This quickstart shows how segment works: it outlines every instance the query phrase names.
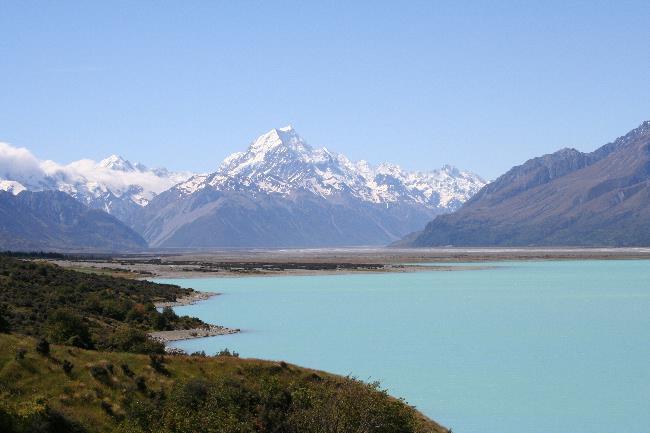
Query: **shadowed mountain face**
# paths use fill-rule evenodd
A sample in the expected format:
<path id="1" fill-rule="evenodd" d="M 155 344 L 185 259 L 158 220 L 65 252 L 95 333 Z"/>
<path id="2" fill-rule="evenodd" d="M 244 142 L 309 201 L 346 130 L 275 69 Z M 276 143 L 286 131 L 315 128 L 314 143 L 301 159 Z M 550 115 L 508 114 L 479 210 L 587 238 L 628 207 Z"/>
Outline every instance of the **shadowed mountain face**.
<path id="1" fill-rule="evenodd" d="M 283 247 L 365 245 L 385 245 L 422 226 L 434 216 L 457 208 L 484 185 L 484 181 L 476 175 L 447 166 L 429 173 L 407 172 L 389 163 L 373 167 L 363 161 L 354 163 L 342 155 L 309 146 L 291 127 L 272 130 L 256 139 L 246 151 L 236 153 L 227 158 L 218 170 L 208 175 L 197 175 L 156 196 L 141 212 L 134 227 L 155 247 Z"/>
<path id="2" fill-rule="evenodd" d="M 590 153 L 582 153 L 573 149 L 564 149 L 552 154 L 532 159 L 520 166 L 515 167 L 482 189 L 455 213 L 436 217 L 420 234 L 405 241 L 408 245 L 421 247 L 453 245 L 458 246 L 526 246 L 530 245 L 577 246 L 629 246 L 650 245 L 650 122 L 648 121 L 624 136 Z"/>
<path id="3" fill-rule="evenodd" d="M 138 234 L 114 217 L 102 211 L 90 209 L 65 193 L 56 191 L 31 192 L 24 191 L 14 196 L 11 192 L 0 191 L 0 250 L 33 250 L 37 249 L 52 250 L 78 250 L 111 251 L 138 250 L 146 248 L 147 244 Z"/>

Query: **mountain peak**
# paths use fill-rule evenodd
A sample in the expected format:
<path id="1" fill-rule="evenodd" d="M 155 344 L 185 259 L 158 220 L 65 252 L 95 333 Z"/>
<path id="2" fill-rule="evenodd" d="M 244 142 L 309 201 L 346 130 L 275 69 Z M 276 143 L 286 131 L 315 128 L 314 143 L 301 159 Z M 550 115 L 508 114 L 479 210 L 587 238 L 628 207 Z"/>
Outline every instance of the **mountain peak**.
<path id="1" fill-rule="evenodd" d="M 441 169 L 440 171 L 448 174 L 452 176 L 460 176 L 461 172 L 458 168 L 454 166 L 449 164 L 445 164 Z"/>
<path id="2" fill-rule="evenodd" d="M 105 168 L 121 171 L 127 172 L 136 170 L 133 164 L 121 156 L 114 154 L 100 161 L 99 166 Z"/>
<path id="3" fill-rule="evenodd" d="M 298 135 L 292 126 L 272 129 L 255 140 L 246 151 L 234 153 L 225 159 L 217 171 L 202 179 L 193 179 L 180 186 L 183 194 L 190 194 L 207 186 L 220 190 L 252 190 L 276 195 L 290 195 L 294 193 L 307 191 L 321 197 L 343 196 L 369 203 L 416 203 L 434 211 L 451 209 L 475 194 L 485 183 L 480 177 L 468 172 L 461 172 L 453 167 L 424 173 L 403 171 L 397 164 L 385 163 L 375 167 L 363 160 L 356 162 L 351 161 L 344 155 L 332 152 L 324 148 L 312 148 Z"/>
<path id="4" fill-rule="evenodd" d="M 253 153 L 265 153 L 277 148 L 284 147 L 300 152 L 308 152 L 312 150 L 297 133 L 291 125 L 280 128 L 274 128 L 268 132 L 260 136 L 250 145 L 249 150 Z"/>
<path id="5" fill-rule="evenodd" d="M 624 138 L 627 137 L 639 137 L 647 134 L 650 133 L 650 120 L 645 120 L 647 121 L 642 122 L 638 127 L 628 133 Z"/>

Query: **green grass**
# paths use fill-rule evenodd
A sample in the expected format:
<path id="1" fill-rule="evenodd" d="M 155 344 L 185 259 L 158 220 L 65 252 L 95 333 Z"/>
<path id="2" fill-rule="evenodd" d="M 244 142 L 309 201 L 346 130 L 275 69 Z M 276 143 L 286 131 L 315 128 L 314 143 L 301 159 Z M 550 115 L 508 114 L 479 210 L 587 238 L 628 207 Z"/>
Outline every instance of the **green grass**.
<path id="1" fill-rule="evenodd" d="M 47 419 L 53 413 L 67 421 L 69 430 L 76 425 L 80 431 L 95 432 L 295 432 L 367 432 L 396 433 L 421 432 L 437 433 L 448 431 L 426 419 L 406 404 L 389 396 L 375 385 L 282 363 L 228 357 L 166 356 L 163 373 L 151 367 L 150 356 L 127 353 L 95 351 L 66 346 L 52 345 L 50 355 L 45 357 L 35 351 L 36 340 L 27 336 L 0 334 L 0 409 L 14 424 L 14 431 L 22 431 L 16 425 L 26 426 L 34 419 Z M 66 360 L 75 365 L 67 375 L 62 366 Z M 0 430 L 9 433 L 11 429 L 0 422 Z M 25 349 L 24 358 L 17 360 L 16 353 Z M 42 427 L 41 432 L 60 431 Z"/>

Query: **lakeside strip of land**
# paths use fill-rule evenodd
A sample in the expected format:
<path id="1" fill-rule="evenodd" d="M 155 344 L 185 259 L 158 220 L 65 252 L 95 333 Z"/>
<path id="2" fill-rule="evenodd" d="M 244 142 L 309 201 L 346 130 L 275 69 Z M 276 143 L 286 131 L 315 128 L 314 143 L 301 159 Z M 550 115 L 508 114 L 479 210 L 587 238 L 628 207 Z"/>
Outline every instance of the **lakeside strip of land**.
<path id="1" fill-rule="evenodd" d="M 220 295 L 220 293 L 214 292 L 206 292 L 198 291 L 194 290 L 192 293 L 182 297 L 177 298 L 175 301 L 161 302 L 154 302 L 154 306 L 157 308 L 184 306 L 191 305 L 208 299 L 212 297 Z"/>
<path id="2" fill-rule="evenodd" d="M 184 352 L 179 349 L 170 348 L 168 344 L 171 342 L 184 340 L 234 334 L 242 331 L 237 328 L 230 328 L 218 325 L 208 324 L 207 326 L 187 329 L 183 329 L 149 332 L 148 335 L 154 340 L 164 344 L 168 352 Z M 178 298 L 174 301 L 160 302 L 155 302 L 154 307 L 159 308 L 185 306 L 190 305 L 207 300 L 221 294 L 214 292 L 204 292 L 196 290 L 189 294 Z"/>
<path id="3" fill-rule="evenodd" d="M 166 345 L 171 342 L 216 336 L 235 334 L 241 332 L 241 330 L 237 328 L 229 328 L 218 325 L 208 325 L 207 327 L 201 328 L 196 328 L 180 330 L 158 331 L 147 333 L 151 338 Z"/>
<path id="4" fill-rule="evenodd" d="M 56 265 L 75 270 L 137 279 L 259 276 L 394 272 L 453 271 L 487 268 L 486 262 L 530 260 L 591 260 L 650 259 L 650 248 L 445 248 L 423 249 L 367 248 L 338 248 L 334 249 L 273 249 L 197 251 L 162 251 L 155 253 L 107 256 L 77 256 L 73 258 L 50 260 Z M 458 263 L 469 263 L 459 267 Z"/>
<path id="5" fill-rule="evenodd" d="M 130 259 L 126 261 L 102 260 L 62 260 L 58 259 L 50 261 L 62 267 L 82 272 L 88 272 L 111 275 L 116 277 L 144 279 L 168 278 L 172 279 L 193 278 L 232 278 L 250 276 L 263 276 L 267 277 L 293 275 L 319 275 L 351 273 L 397 273 L 431 271 L 453 271 L 479 269 L 483 269 L 487 267 L 479 264 L 464 266 L 438 264 L 432 265 L 353 263 L 308 263 L 304 262 L 282 263 L 250 262 L 214 262 L 198 260 L 190 260 L 156 263 L 147 262 Z"/>

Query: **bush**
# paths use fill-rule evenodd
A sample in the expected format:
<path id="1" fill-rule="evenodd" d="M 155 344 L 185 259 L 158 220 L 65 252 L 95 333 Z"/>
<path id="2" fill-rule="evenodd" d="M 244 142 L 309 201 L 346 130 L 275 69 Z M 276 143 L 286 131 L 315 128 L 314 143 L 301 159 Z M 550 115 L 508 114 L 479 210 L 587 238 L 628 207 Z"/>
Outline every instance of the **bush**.
<path id="1" fill-rule="evenodd" d="M 137 389 L 142 392 L 146 391 L 147 387 L 146 382 L 144 377 L 140 376 L 138 376 L 137 378 L 136 376 L 135 382 Z"/>
<path id="2" fill-rule="evenodd" d="M 8 309 L 6 306 L 2 305 L 1 307 L 0 305 L 0 333 L 9 333 L 11 330 L 11 326 L 8 317 Z"/>
<path id="3" fill-rule="evenodd" d="M 50 345 L 48 341 L 44 338 L 40 338 L 37 342 L 35 348 L 36 352 L 44 356 L 48 356 L 50 353 Z"/>
<path id="4" fill-rule="evenodd" d="M 70 419 L 63 413 L 46 406 L 28 414 L 24 415 L 11 414 L 13 419 L 11 429 L 1 431 L 9 433 L 86 433 L 86 429 L 74 420 Z"/>
<path id="5" fill-rule="evenodd" d="M 61 343 L 83 348 L 92 348 L 93 346 L 88 326 L 84 320 L 69 310 L 62 309 L 56 311 L 48 317 L 46 325 L 47 334 L 52 341 L 56 343 Z"/>
<path id="6" fill-rule="evenodd" d="M 105 400 L 102 400 L 100 404 L 102 409 L 110 416 L 115 416 L 115 415 L 112 404 L 109 402 Z"/>
<path id="7" fill-rule="evenodd" d="M 228 348 L 226 348 L 215 354 L 217 355 L 214 356 L 234 357 L 239 357 L 239 353 L 238 353 L 234 351 L 231 352 Z"/>
<path id="8" fill-rule="evenodd" d="M 137 353 L 150 354 L 155 353 L 160 354 L 164 353 L 164 345 L 151 339 L 145 332 L 138 329 L 126 326 L 122 326 L 115 331 L 109 340 L 109 348 L 116 351 L 121 351 Z"/>
<path id="9" fill-rule="evenodd" d="M 91 365 L 90 368 L 90 373 L 93 378 L 102 384 L 110 386 L 112 384 L 110 371 L 103 365 Z"/>
<path id="10" fill-rule="evenodd" d="M 134 376 L 134 372 L 130 369 L 129 365 L 125 363 L 122 363 L 120 367 L 125 375 L 130 378 Z"/>
<path id="11" fill-rule="evenodd" d="M 27 352 L 27 350 L 23 348 L 18 348 L 16 351 L 15 358 L 17 360 L 23 360 Z"/>
<path id="12" fill-rule="evenodd" d="M 210 388 L 210 384 L 202 378 L 190 380 L 178 389 L 177 401 L 180 405 L 189 408 L 195 408 L 206 401 Z"/>
<path id="13" fill-rule="evenodd" d="M 157 372 L 163 374 L 168 375 L 169 373 L 164 364 L 165 362 L 164 356 L 156 354 L 152 354 L 148 357 L 150 357 L 150 364 L 153 369 Z"/>

